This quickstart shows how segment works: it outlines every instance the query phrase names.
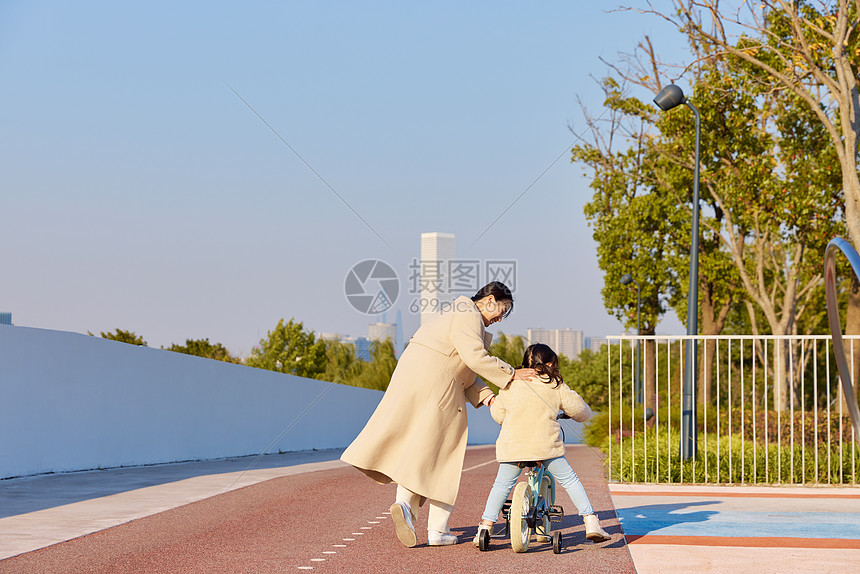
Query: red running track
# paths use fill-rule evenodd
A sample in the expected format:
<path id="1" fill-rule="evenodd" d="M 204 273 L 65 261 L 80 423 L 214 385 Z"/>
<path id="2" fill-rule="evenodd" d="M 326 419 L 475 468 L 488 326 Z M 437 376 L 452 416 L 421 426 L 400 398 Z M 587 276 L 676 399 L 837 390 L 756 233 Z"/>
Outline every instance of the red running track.
<path id="1" fill-rule="evenodd" d="M 203 500 L 59 544 L 0 561 L 0 573 L 119 573 L 162 572 L 168 573 L 369 572 L 377 573 L 573 571 L 635 573 L 603 476 L 602 464 L 595 453 L 585 446 L 568 447 L 568 459 L 580 477 L 611 541 L 596 545 L 585 540 L 582 523 L 563 489 L 556 498 L 569 514 L 554 528 L 562 530 L 566 547 L 561 555 L 553 554 L 550 545 L 533 543 L 527 553 L 514 554 L 507 539 L 493 538 L 489 552 L 479 552 L 471 542 L 495 475 L 494 446 L 468 449 L 457 506 L 450 525 L 462 542 L 450 547 L 426 547 L 426 509 L 420 509 L 417 527 L 419 546 L 405 549 L 397 540 L 387 511 L 394 498 L 394 485 L 378 485 L 350 467 L 282 477 Z"/>

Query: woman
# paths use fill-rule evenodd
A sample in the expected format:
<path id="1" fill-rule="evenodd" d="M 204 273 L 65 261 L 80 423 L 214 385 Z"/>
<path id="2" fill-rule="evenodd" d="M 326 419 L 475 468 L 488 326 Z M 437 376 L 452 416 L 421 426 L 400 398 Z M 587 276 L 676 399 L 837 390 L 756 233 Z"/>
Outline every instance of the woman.
<path id="1" fill-rule="evenodd" d="M 494 398 L 492 391 L 476 378 L 480 376 L 498 386 L 504 386 L 515 377 L 522 378 L 535 374 L 532 369 L 517 369 L 486 353 L 493 336 L 484 329 L 508 315 L 512 310 L 513 300 L 510 290 L 499 281 L 485 286 L 470 299 L 464 296 L 457 298 L 446 312 L 420 327 L 401 356 L 386 392 L 377 408 L 360 434 L 340 458 L 380 483 L 398 483 L 396 499 L 390 510 L 398 538 L 407 547 L 415 547 L 417 540 L 413 524 L 415 509 L 429 499 L 428 544 L 432 546 L 457 544 L 457 537 L 449 532 L 448 523 L 457 496 L 467 441 L 466 399 L 475 407 L 490 404 Z"/>

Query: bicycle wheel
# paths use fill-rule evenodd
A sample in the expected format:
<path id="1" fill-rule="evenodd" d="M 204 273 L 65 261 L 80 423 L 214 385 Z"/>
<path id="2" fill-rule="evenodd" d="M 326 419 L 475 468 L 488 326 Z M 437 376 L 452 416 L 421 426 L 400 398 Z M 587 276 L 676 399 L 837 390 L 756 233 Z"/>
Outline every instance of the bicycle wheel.
<path id="1" fill-rule="evenodd" d="M 536 526 L 535 534 L 537 542 L 550 542 L 551 538 L 551 526 L 548 513 L 549 507 L 555 503 L 552 499 L 551 482 L 549 476 L 544 476 L 541 483 L 539 494 L 540 498 L 544 500 L 544 513 L 543 517 L 537 517 L 541 520 Z"/>
<path id="2" fill-rule="evenodd" d="M 519 482 L 514 489 L 510 510 L 510 535 L 512 548 L 515 552 L 520 553 L 527 551 L 529 545 L 531 534 L 531 530 L 528 524 L 527 520 L 531 507 L 531 492 L 526 482 Z"/>
<path id="3" fill-rule="evenodd" d="M 490 534 L 489 530 L 484 529 L 479 532 L 478 539 L 478 547 L 480 551 L 485 551 L 489 550 Z"/>

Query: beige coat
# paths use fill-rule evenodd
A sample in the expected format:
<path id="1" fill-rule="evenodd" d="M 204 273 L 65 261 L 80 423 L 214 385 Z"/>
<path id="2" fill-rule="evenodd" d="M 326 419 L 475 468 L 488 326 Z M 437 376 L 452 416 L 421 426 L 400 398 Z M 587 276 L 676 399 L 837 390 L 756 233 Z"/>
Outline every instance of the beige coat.
<path id="1" fill-rule="evenodd" d="M 359 435 L 340 458 L 381 483 L 394 482 L 423 497 L 453 505 L 457 497 L 467 441 L 467 425 L 466 400 L 476 407 L 493 392 L 477 379 L 476 374 L 497 385 L 504 385 L 513 377 L 514 367 L 486 353 L 493 336 L 485 331 L 481 313 L 469 298 L 461 296 L 454 301 L 450 310 L 419 328 L 400 358 L 388 388 L 377 408 Z"/>
<path id="2" fill-rule="evenodd" d="M 491 407 L 491 415 L 502 427 L 496 443 L 496 457 L 499 462 L 539 461 L 564 456 L 565 449 L 561 436 L 561 429 L 556 417 L 558 412 L 562 411 L 576 421 L 585 422 L 593 412 L 580 396 L 563 383 L 554 388 L 554 383 L 544 383 L 538 376 L 524 381 L 518 378 L 502 389 Z"/>

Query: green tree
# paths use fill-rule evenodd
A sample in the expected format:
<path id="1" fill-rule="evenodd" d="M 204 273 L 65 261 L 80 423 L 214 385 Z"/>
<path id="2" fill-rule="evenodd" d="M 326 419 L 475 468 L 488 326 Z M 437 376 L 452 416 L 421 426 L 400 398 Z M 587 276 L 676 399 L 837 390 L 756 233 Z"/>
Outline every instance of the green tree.
<path id="1" fill-rule="evenodd" d="M 608 364 L 608 345 L 603 345 L 598 353 L 585 348 L 576 359 L 571 360 L 564 356 L 560 356 L 559 370 L 566 384 L 580 395 L 591 408 L 596 411 L 601 411 L 605 409 L 607 404 L 607 384 L 609 379 Z M 630 362 L 629 353 L 621 352 L 625 362 Z M 628 350 L 630 345 L 625 344 Z"/>
<path id="2" fill-rule="evenodd" d="M 126 331 L 118 328 L 113 332 L 101 332 L 100 335 L 103 338 L 126 343 L 139 346 L 147 346 L 147 342 L 140 336 L 131 331 Z M 94 336 L 93 332 L 88 332 L 89 336 Z"/>
<path id="3" fill-rule="evenodd" d="M 374 341 L 371 345 L 371 360 L 364 367 L 356 379 L 355 385 L 369 389 L 386 390 L 397 364 L 392 341 L 388 338 L 383 341 Z"/>
<path id="4" fill-rule="evenodd" d="M 339 340 L 325 340 L 325 363 L 323 372 L 315 377 L 321 380 L 356 386 L 356 382 L 361 374 L 367 363 L 356 357 L 354 345 L 344 343 Z"/>
<path id="5" fill-rule="evenodd" d="M 780 127 L 786 135 L 795 127 L 794 140 L 785 140 L 781 148 L 791 153 L 799 174 L 814 180 L 838 177 L 838 208 L 819 209 L 820 203 L 810 203 L 802 187 L 788 186 L 780 188 L 785 195 L 800 193 L 793 209 L 814 224 L 824 223 L 822 232 L 829 238 L 834 234 L 827 229 L 835 217 L 844 224 L 853 243 L 860 246 L 860 98 L 860 4 L 846 0 L 812 2 L 800 0 L 762 0 L 737 8 L 720 5 L 719 0 L 675 0 L 669 12 L 658 12 L 651 4 L 645 12 L 654 14 L 671 23 L 700 50 L 698 61 L 718 59 L 726 63 L 746 85 L 756 86 L 760 93 L 794 108 L 794 115 L 803 120 L 783 122 Z M 852 280 L 846 323 L 846 333 L 860 334 L 860 280 Z M 836 157 L 832 163 L 820 162 L 821 140 L 827 140 L 827 154 Z M 793 264 L 798 260 L 796 251 L 787 253 Z M 860 369 L 859 353 L 852 358 Z M 773 316 L 765 311 L 769 323 Z M 779 395 L 786 394 L 783 384 Z"/>
<path id="6" fill-rule="evenodd" d="M 326 351 L 325 344 L 322 340 L 317 340 L 313 332 L 305 331 L 302 322 L 295 322 L 292 317 L 287 323 L 281 318 L 276 327 L 266 335 L 252 351 L 246 362 L 248 366 L 291 374 L 304 377 L 315 378 L 325 370 Z"/>
<path id="7" fill-rule="evenodd" d="M 512 366 L 516 367 L 521 365 L 526 345 L 523 337 L 518 335 L 514 336 L 509 336 L 500 331 L 497 338 L 491 345 L 488 350 L 489 354 L 499 358 Z"/>
<path id="8" fill-rule="evenodd" d="M 356 357 L 354 345 L 342 343 L 338 340 L 325 341 L 326 349 L 326 357 L 325 370 L 315 378 L 342 384 L 386 391 L 397 362 L 392 341 L 388 338 L 382 341 L 374 341 L 370 347 L 370 361 L 365 361 Z"/>
<path id="9" fill-rule="evenodd" d="M 171 346 L 166 348 L 166 350 L 191 355 L 232 363 L 241 363 L 240 359 L 231 355 L 227 349 L 220 343 L 210 343 L 209 338 L 199 339 L 200 340 L 187 339 L 185 345 L 172 344 Z"/>
<path id="10" fill-rule="evenodd" d="M 758 333 L 756 306 L 773 334 L 781 335 L 796 332 L 797 324 L 821 283 L 817 254 L 838 227 L 833 217 L 821 216 L 839 209 L 838 182 L 833 173 L 835 157 L 822 130 L 810 126 L 807 110 L 789 98 L 779 97 L 750 81 L 724 58 L 698 59 L 692 97 L 702 118 L 700 275 L 698 285 L 701 332 L 707 335 L 721 333 L 732 305 L 747 304 L 753 333 Z M 624 96 L 615 79 L 606 79 L 607 105 L 623 119 L 614 119 L 593 144 L 574 148 L 574 158 L 594 167 L 595 200 L 586 207 L 586 213 L 595 223 L 595 237 L 600 243 L 598 261 L 607 273 L 604 301 L 618 315 L 618 264 L 626 265 L 641 285 L 657 281 L 652 287 L 665 295 L 683 321 L 686 309 L 687 281 L 681 280 L 689 266 L 689 242 L 695 131 L 690 113 L 659 113 L 636 98 Z M 647 40 L 639 47 L 646 53 L 646 64 L 618 74 L 628 81 L 647 88 L 649 96 L 660 89 L 659 62 Z M 626 149 L 616 152 L 600 144 L 613 138 L 624 122 L 636 124 Z M 788 409 L 787 351 L 781 350 L 782 362 L 774 361 L 776 379 L 781 382 L 780 406 Z M 700 398 L 710 401 L 711 365 L 703 365 Z M 648 289 L 643 285 L 643 316 L 646 326 L 654 308 L 646 302 Z M 644 260 L 634 250 L 639 245 L 650 245 Z M 706 343 L 704 357 L 714 357 L 713 343 Z M 646 370 L 646 398 L 651 397 L 648 374 Z M 641 279 L 643 266 L 654 273 Z"/>

